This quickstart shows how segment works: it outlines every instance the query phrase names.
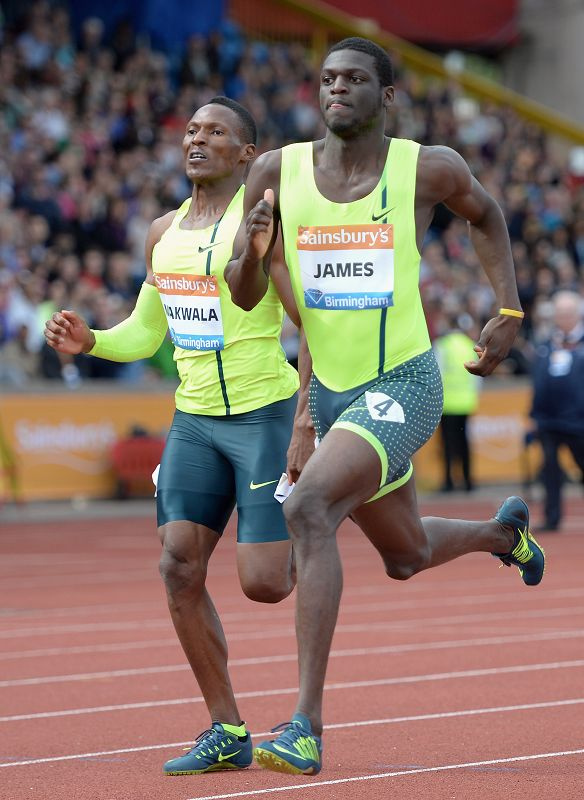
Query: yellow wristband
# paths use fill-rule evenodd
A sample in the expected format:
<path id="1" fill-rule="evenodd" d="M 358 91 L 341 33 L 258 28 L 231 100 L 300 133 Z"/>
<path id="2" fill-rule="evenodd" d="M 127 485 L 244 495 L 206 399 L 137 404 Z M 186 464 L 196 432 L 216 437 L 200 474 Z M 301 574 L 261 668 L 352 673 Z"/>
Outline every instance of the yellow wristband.
<path id="1" fill-rule="evenodd" d="M 525 315 L 523 311 L 513 309 L 505 308 L 499 308 L 498 313 L 500 315 L 516 317 L 522 319 L 523 319 Z"/>

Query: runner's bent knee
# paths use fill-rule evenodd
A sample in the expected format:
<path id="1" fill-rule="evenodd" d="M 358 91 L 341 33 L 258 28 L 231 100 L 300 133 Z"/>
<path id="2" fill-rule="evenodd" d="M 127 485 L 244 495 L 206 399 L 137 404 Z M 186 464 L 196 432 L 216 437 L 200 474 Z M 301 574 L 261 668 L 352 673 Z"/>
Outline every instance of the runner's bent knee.
<path id="1" fill-rule="evenodd" d="M 290 576 L 285 582 L 273 583 L 260 577 L 255 577 L 251 579 L 245 579 L 241 581 L 241 586 L 244 593 L 248 599 L 257 602 L 272 604 L 278 603 L 290 595 L 294 586 Z"/>
<path id="2" fill-rule="evenodd" d="M 237 562 L 240 584 L 245 595 L 254 602 L 273 603 L 279 602 L 289 595 L 294 587 L 295 581 L 293 569 L 293 561 L 290 543 L 288 539 L 282 541 L 269 541 L 249 543 L 237 543 Z"/>
<path id="3" fill-rule="evenodd" d="M 302 541 L 308 539 L 313 543 L 322 539 L 328 539 L 335 534 L 338 523 L 333 518 L 332 508 L 323 497 L 318 487 L 308 484 L 298 484 L 292 493 L 283 504 L 284 517 L 294 546 L 296 549 Z"/>
<path id="4" fill-rule="evenodd" d="M 393 579 L 402 581 L 410 578 L 427 568 L 430 560 L 430 547 L 426 544 L 405 553 L 395 554 L 383 558 L 386 574 Z"/>

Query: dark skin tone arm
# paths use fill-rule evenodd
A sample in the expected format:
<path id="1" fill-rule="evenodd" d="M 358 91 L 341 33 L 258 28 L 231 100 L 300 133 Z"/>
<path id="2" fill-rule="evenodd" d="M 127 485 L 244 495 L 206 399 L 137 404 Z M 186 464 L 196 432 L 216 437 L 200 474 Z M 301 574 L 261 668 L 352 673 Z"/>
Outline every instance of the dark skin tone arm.
<path id="1" fill-rule="evenodd" d="M 247 178 L 244 203 L 244 218 L 235 239 L 232 259 L 227 266 L 224 273 L 233 301 L 244 310 L 252 310 L 267 292 L 271 258 L 279 228 L 279 199 L 281 150 L 267 152 L 259 157 L 252 167 Z M 298 325 L 299 319 L 295 303 L 293 308 L 287 308 L 285 298 L 280 295 L 287 312 L 293 321 Z M 276 276 L 272 274 L 279 292 L 281 288 L 276 281 Z"/>
<path id="2" fill-rule="evenodd" d="M 484 270 L 495 292 L 498 307 L 520 310 L 520 306 L 507 228 L 501 209 L 496 202 L 473 177 L 466 163 L 459 154 L 448 147 L 421 147 L 418 163 L 415 208 L 418 250 L 431 221 L 434 207 L 441 201 L 456 215 L 469 220 L 471 240 Z M 521 325 L 521 318 L 499 315 L 487 322 L 475 347 L 480 360 L 464 364 L 470 373 L 482 376 L 489 375 L 507 355 Z"/>
<path id="3" fill-rule="evenodd" d="M 290 483 L 296 483 L 307 461 L 314 451 L 316 434 L 309 411 L 308 399 L 309 395 L 309 385 L 312 373 L 312 363 L 304 331 L 300 328 L 300 337 L 298 359 L 298 368 L 300 383 L 297 408 L 295 416 L 293 433 L 287 455 L 287 465 L 288 479 Z"/>
<path id="4" fill-rule="evenodd" d="M 290 281 L 289 273 L 285 262 L 281 237 L 277 235 L 271 247 L 269 266 L 269 275 L 275 286 L 285 310 L 290 318 L 300 329 L 299 333 L 300 337 L 298 360 L 298 369 L 300 381 L 298 400 L 291 439 L 287 454 L 287 470 L 289 483 L 296 483 L 309 457 L 314 451 L 315 430 L 308 409 L 308 389 L 312 371 L 312 362 L 294 298 Z"/>

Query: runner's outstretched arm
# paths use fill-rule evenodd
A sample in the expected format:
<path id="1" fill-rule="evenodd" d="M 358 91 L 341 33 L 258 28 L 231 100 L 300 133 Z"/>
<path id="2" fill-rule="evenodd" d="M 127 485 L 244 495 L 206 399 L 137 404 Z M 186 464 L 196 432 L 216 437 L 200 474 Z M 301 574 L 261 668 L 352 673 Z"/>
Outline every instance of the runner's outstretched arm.
<path id="1" fill-rule="evenodd" d="M 54 313 L 45 325 L 45 339 L 49 345 L 59 352 L 73 355 L 82 353 L 117 362 L 129 362 L 150 357 L 158 350 L 167 332 L 167 321 L 159 295 L 155 286 L 151 265 L 152 249 L 172 219 L 174 212 L 153 221 L 147 238 L 146 249 L 147 278 L 142 286 L 134 309 L 129 317 L 109 330 L 91 330 L 82 316 L 73 311 L 65 310 Z"/>

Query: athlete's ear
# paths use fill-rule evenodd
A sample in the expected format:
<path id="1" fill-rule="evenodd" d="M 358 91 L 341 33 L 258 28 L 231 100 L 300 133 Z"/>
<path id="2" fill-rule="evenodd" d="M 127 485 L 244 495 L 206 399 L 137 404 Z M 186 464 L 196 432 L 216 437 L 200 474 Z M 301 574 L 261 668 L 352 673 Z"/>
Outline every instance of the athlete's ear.
<path id="1" fill-rule="evenodd" d="M 394 86 L 383 87 L 383 106 L 386 108 L 393 104 L 394 98 Z"/>
<path id="2" fill-rule="evenodd" d="M 256 145 L 249 143 L 243 147 L 242 152 L 242 160 L 245 162 L 251 162 L 255 158 L 256 154 Z"/>

